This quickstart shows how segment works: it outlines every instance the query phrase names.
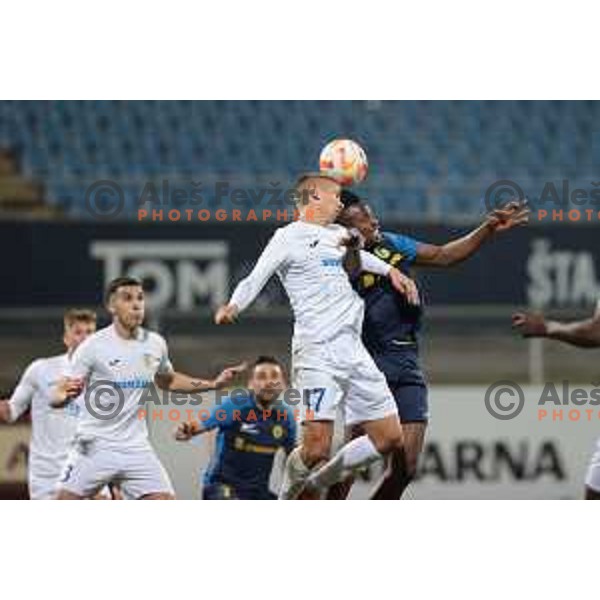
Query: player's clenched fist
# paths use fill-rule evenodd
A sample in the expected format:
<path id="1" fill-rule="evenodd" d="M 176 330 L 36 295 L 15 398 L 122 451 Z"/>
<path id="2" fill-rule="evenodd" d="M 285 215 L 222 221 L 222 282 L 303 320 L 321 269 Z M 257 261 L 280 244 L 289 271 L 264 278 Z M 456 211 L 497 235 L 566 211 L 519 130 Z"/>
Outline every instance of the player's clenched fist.
<path id="1" fill-rule="evenodd" d="M 187 441 L 191 439 L 197 432 L 197 424 L 194 422 L 181 422 L 178 426 L 175 432 L 175 439 L 178 441 Z"/>
<path id="2" fill-rule="evenodd" d="M 220 307 L 215 314 L 215 323 L 219 325 L 226 324 L 232 324 L 236 320 L 238 313 L 237 307 L 233 304 L 228 304 Z"/>
<path id="3" fill-rule="evenodd" d="M 544 337 L 547 333 L 547 325 L 545 319 L 541 314 L 529 313 L 515 313 L 512 317 L 512 327 L 516 330 L 524 337 Z"/>
<path id="4" fill-rule="evenodd" d="M 233 381 L 237 375 L 247 370 L 248 364 L 245 362 L 234 366 L 226 368 L 218 375 L 215 381 L 215 387 L 218 388 L 224 387 Z"/>
<path id="5" fill-rule="evenodd" d="M 54 407 L 59 407 L 80 395 L 83 392 L 84 382 L 82 378 L 62 377 L 57 383 L 53 395 L 53 399 L 52 403 Z"/>
<path id="6" fill-rule="evenodd" d="M 390 271 L 388 276 L 394 289 L 406 297 L 410 304 L 417 305 L 419 304 L 419 295 L 417 287 L 414 281 L 399 271 L 398 269 L 392 268 Z"/>

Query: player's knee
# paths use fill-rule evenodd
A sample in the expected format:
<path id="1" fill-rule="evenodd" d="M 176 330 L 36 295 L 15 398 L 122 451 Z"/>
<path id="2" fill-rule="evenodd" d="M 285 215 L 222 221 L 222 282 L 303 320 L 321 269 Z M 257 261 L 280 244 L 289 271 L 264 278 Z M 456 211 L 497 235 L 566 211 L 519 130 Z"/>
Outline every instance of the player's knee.
<path id="1" fill-rule="evenodd" d="M 158 492 L 154 493 L 144 494 L 140 499 L 143 500 L 175 500 L 174 494 L 167 492 Z"/>
<path id="2" fill-rule="evenodd" d="M 57 500 L 81 500 L 85 499 L 83 497 L 68 491 L 64 489 L 61 489 L 57 491 L 55 498 Z"/>
<path id="3" fill-rule="evenodd" d="M 396 431 L 372 440 L 373 443 L 378 452 L 383 455 L 388 455 L 395 452 L 399 452 L 403 451 L 403 438 L 400 430 Z"/>
<path id="4" fill-rule="evenodd" d="M 329 460 L 330 456 L 330 450 L 329 443 L 324 440 L 318 440 L 308 444 L 304 445 L 302 455 L 303 462 L 310 468 L 319 463 Z"/>

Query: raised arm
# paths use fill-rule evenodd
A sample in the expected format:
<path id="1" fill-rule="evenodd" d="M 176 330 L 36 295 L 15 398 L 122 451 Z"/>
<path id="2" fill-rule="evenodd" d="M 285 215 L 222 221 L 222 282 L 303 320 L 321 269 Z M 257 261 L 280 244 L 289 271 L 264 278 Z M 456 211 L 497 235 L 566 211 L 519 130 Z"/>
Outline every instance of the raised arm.
<path id="1" fill-rule="evenodd" d="M 547 320 L 541 314 L 520 312 L 513 315 L 512 319 L 513 327 L 525 338 L 541 337 L 556 340 L 583 348 L 595 348 L 600 347 L 600 302 L 591 318 L 571 323 Z"/>
<path id="2" fill-rule="evenodd" d="M 491 211 L 480 226 L 467 234 L 443 245 L 437 245 L 422 243 L 418 243 L 415 261 L 416 266 L 450 267 L 465 260 L 477 252 L 482 245 L 486 241 L 495 233 L 505 231 L 517 226 L 527 223 L 529 216 L 529 210 L 525 203 L 511 202 L 503 208 Z"/>
<path id="3" fill-rule="evenodd" d="M 284 237 L 286 237 L 282 229 L 277 230 L 263 251 L 251 273 L 238 284 L 228 304 L 219 308 L 215 315 L 215 323 L 220 324 L 228 324 L 233 322 L 240 312 L 244 310 L 254 301 L 269 279 L 285 261 L 288 255 L 288 249 Z"/>

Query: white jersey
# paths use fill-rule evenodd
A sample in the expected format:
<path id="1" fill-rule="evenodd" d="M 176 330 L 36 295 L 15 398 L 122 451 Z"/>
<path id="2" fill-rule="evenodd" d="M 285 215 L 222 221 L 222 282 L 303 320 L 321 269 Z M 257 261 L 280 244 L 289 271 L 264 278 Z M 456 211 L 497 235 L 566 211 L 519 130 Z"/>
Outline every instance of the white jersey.
<path id="1" fill-rule="evenodd" d="M 59 478 L 70 448 L 70 443 L 73 439 L 81 412 L 81 398 L 77 399 L 64 408 L 52 408 L 53 392 L 59 378 L 63 377 L 69 366 L 69 359 L 67 353 L 54 357 L 38 359 L 31 363 L 24 373 L 9 401 L 11 422 L 17 420 L 27 409 L 31 408 L 32 431 L 29 454 L 29 484 L 31 497 L 50 494 Z"/>
<path id="2" fill-rule="evenodd" d="M 118 448 L 139 446 L 146 446 L 148 433 L 145 419 L 140 418 L 144 395 L 153 383 L 156 374 L 173 371 L 164 337 L 140 327 L 136 339 L 125 339 L 117 334 L 115 327 L 111 325 L 98 331 L 86 339 L 73 354 L 69 372 L 71 376 L 84 378 L 86 382 L 84 393 L 83 412 L 77 428 L 77 438 L 83 440 L 98 440 Z"/>
<path id="3" fill-rule="evenodd" d="M 230 301 L 242 311 L 254 300 L 271 276 L 276 272 L 289 297 L 295 319 L 294 342 L 298 346 L 308 343 L 320 343 L 334 338 L 344 331 L 360 334 L 363 319 L 364 302 L 352 287 L 342 262 L 346 249 L 341 242 L 349 235 L 347 229 L 337 224 L 322 226 L 311 222 L 297 221 L 277 230 L 264 250 L 251 274 L 238 285 Z M 390 266 L 365 251 L 361 251 L 362 269 L 387 276 Z"/>

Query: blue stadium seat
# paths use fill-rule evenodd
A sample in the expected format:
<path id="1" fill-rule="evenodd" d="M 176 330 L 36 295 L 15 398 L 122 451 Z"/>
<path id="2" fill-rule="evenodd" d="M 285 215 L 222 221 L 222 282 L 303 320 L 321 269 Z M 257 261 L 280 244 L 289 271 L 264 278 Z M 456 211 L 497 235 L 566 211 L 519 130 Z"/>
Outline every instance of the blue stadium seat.
<path id="1" fill-rule="evenodd" d="M 64 101 L 0 102 L 0 145 L 14 147 L 21 153 L 24 171 L 45 181 L 50 201 L 64 204 L 74 216 L 84 217 L 83 196 L 88 181 L 107 176 L 124 183 L 128 198 L 134 198 L 148 178 L 177 177 L 211 180 L 223 174 L 250 181 L 261 176 L 290 181 L 300 171 L 316 168 L 320 147 L 334 137 L 353 137 L 366 147 L 372 168 L 369 179 L 361 188 L 387 215 L 402 218 L 435 218 L 450 213 L 472 218 L 481 214 L 481 198 L 493 177 L 519 179 L 535 190 L 548 178 L 579 177 L 588 181 L 600 165 L 600 102 L 348 102 L 312 101 L 266 102 Z"/>

